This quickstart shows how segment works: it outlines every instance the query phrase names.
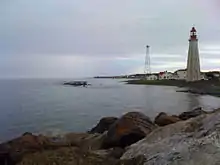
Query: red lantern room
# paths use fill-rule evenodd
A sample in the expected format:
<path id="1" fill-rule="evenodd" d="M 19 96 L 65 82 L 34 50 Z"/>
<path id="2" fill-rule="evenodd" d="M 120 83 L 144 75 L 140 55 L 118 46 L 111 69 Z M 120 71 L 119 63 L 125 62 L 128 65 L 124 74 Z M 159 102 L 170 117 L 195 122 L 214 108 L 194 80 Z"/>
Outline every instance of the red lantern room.
<path id="1" fill-rule="evenodd" d="M 196 27 L 192 27 L 191 31 L 190 32 L 190 41 L 195 40 L 197 40 L 197 36 L 196 32 L 197 32 L 195 28 Z"/>

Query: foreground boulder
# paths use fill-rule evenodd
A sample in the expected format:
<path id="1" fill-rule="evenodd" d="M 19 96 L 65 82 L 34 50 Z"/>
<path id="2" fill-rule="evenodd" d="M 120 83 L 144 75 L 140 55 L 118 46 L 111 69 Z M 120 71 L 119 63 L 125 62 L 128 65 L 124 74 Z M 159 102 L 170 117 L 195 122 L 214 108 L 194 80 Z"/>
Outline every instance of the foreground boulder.
<path id="1" fill-rule="evenodd" d="M 79 148 L 75 147 L 63 147 L 65 148 L 60 148 L 56 150 L 51 150 L 30 154 L 23 158 L 23 160 L 17 165 L 143 165 L 144 160 L 144 156 L 141 156 L 127 160 L 122 160 L 113 158 L 102 153 L 106 151 L 97 151 L 96 153 L 88 151 L 84 151 Z"/>
<path id="2" fill-rule="evenodd" d="M 118 159 L 122 156 L 125 151 L 125 149 L 118 147 L 114 147 L 116 148 L 111 148 L 106 150 L 102 149 L 104 150 L 98 150 L 91 151 L 89 152 L 93 153 L 104 156 L 113 158 Z"/>
<path id="3" fill-rule="evenodd" d="M 200 115 L 208 113 L 205 111 L 201 109 L 203 108 L 199 107 L 197 108 L 196 108 L 190 111 L 184 112 L 179 115 L 179 118 L 182 120 L 186 120 Z"/>
<path id="4" fill-rule="evenodd" d="M 63 139 L 65 142 L 66 143 L 70 145 L 68 146 L 73 146 L 78 147 L 83 150 L 97 150 L 102 149 L 103 142 L 106 137 L 106 134 L 97 134 L 79 133 L 69 133 L 65 135 L 64 135 Z"/>
<path id="5" fill-rule="evenodd" d="M 150 120 L 150 118 L 139 112 L 130 112 L 124 115 L 111 126 L 107 133 L 107 135 L 103 143 L 103 147 L 106 148 L 117 147 L 125 147 L 130 145 L 142 139 L 152 131 L 155 127 L 154 123 Z"/>
<path id="6" fill-rule="evenodd" d="M 81 150 L 80 148 L 76 147 L 66 147 L 64 148 L 60 148 L 55 151 L 54 150 L 50 150 L 41 152 L 33 153 L 35 154 L 30 154 L 23 158 L 23 160 L 18 164 L 21 165 L 33 165 L 37 164 L 42 165 L 54 165 L 52 164 L 61 165 L 99 165 L 103 164 L 104 165 L 104 162 L 108 165 L 116 163 L 116 160 L 110 158 L 106 158 L 104 155 L 100 155 Z"/>
<path id="7" fill-rule="evenodd" d="M 4 164 L 9 165 L 15 165 L 16 163 L 16 161 L 12 159 L 11 154 L 10 156 L 9 152 L 5 151 L 1 149 L 0 150 L 1 150 L 0 153 L 0 164 L 2 165 L 6 165 Z"/>
<path id="8" fill-rule="evenodd" d="M 220 138 L 219 136 L 220 132 L 220 112 L 215 112 L 217 113 L 204 114 L 194 118 L 185 121 L 181 121 L 174 124 L 169 125 L 165 127 L 160 127 L 155 130 L 144 139 L 130 146 L 126 152 L 122 155 L 121 159 L 129 159 L 134 158 L 141 155 L 145 157 L 144 165 L 156 165 L 154 164 L 163 165 L 208 165 L 215 165 L 219 164 L 220 160 L 220 154 L 219 150 Z"/>
<path id="9" fill-rule="evenodd" d="M 113 123 L 114 125 L 114 122 L 119 118 L 113 117 L 104 117 L 104 119 L 103 117 L 95 127 L 91 129 L 92 130 L 88 132 L 91 133 L 104 133 L 105 131 L 109 131 L 108 130 Z"/>
<path id="10" fill-rule="evenodd" d="M 179 121 L 181 121 L 181 119 L 179 117 L 175 116 L 168 116 L 166 113 L 162 112 L 160 113 L 159 113 L 157 117 L 156 117 L 154 122 L 159 126 L 163 126 L 175 123 Z"/>
<path id="11" fill-rule="evenodd" d="M 2 144 L 0 144 L 0 164 L 4 164 L 1 162 L 7 162 L 7 164 L 15 164 L 15 163 L 20 161 L 25 154 L 40 151 L 47 149 L 53 149 L 69 145 L 64 142 L 55 142 L 50 138 L 40 135 L 37 136 L 30 133 L 26 133 L 22 135 L 22 136 L 9 141 Z"/>

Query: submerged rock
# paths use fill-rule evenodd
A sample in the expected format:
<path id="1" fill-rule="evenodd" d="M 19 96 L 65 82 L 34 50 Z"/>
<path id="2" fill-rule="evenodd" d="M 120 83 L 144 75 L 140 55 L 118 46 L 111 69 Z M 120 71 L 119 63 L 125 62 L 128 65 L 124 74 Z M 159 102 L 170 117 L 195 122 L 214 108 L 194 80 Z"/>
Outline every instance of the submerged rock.
<path id="1" fill-rule="evenodd" d="M 160 113 L 159 113 L 157 117 L 156 117 L 154 122 L 159 126 L 163 126 L 175 123 L 179 121 L 181 121 L 181 119 L 179 117 L 175 116 L 168 116 L 166 113 L 162 112 Z"/>
<path id="2" fill-rule="evenodd" d="M 107 133 L 107 136 L 104 141 L 103 146 L 104 148 L 119 147 L 125 147 L 130 145 L 142 139 L 152 131 L 155 127 L 154 123 L 150 120 L 150 118 L 139 112 L 130 112 L 124 115 L 112 125 Z"/>
<path id="3" fill-rule="evenodd" d="M 104 133 L 105 131 L 109 131 L 108 130 L 113 123 L 114 125 L 115 120 L 116 122 L 118 118 L 114 117 L 105 117 L 103 118 L 102 118 L 96 126 L 89 131 L 89 133 Z"/>
<path id="4" fill-rule="evenodd" d="M 185 120 L 198 116 L 202 114 L 206 114 L 207 112 L 201 109 L 203 108 L 199 107 L 197 108 L 196 108 L 190 111 L 184 112 L 179 115 L 179 117 L 181 120 Z"/>
<path id="5" fill-rule="evenodd" d="M 219 164 L 220 160 L 220 140 L 219 136 L 220 132 L 220 113 L 205 114 L 185 121 L 181 121 L 171 125 L 165 127 L 161 127 L 155 130 L 144 139 L 140 141 L 135 144 L 131 145 L 121 158 L 122 159 L 130 159 L 142 155 L 145 157 L 144 165 L 156 165 L 154 164 L 163 165 L 214 165 Z"/>

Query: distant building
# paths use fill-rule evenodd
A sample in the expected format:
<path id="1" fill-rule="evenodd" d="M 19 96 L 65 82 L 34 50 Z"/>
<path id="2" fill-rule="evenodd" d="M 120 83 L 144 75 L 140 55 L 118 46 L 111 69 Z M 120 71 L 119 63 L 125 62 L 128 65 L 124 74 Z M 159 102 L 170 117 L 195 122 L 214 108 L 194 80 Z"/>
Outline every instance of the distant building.
<path id="1" fill-rule="evenodd" d="M 158 80 L 158 75 L 156 74 L 153 74 L 149 75 L 146 77 L 148 81 L 149 80 Z"/>
<path id="2" fill-rule="evenodd" d="M 207 79 L 212 80 L 219 80 L 220 78 L 220 72 L 218 71 L 212 71 L 210 72 L 206 72 L 205 75 Z"/>
<path id="3" fill-rule="evenodd" d="M 207 76 L 206 75 L 206 74 L 201 72 L 200 79 L 201 80 L 208 80 Z"/>
<path id="4" fill-rule="evenodd" d="M 170 80 L 174 79 L 173 73 L 165 71 L 166 72 L 160 72 L 159 75 L 159 80 Z"/>
<path id="5" fill-rule="evenodd" d="M 214 77 L 219 78 L 220 78 L 220 72 L 216 71 L 212 71 L 214 72 L 210 72 L 212 73 Z"/>
<path id="6" fill-rule="evenodd" d="M 141 79 L 146 77 L 146 75 L 144 74 L 131 74 L 133 75 L 128 75 L 127 79 L 128 78 L 137 78 Z"/>
<path id="7" fill-rule="evenodd" d="M 134 75 L 130 75 L 126 78 L 136 78 L 136 76 Z"/>
<path id="8" fill-rule="evenodd" d="M 198 41 L 196 32 L 197 32 L 194 26 L 190 32 L 189 47 L 188 53 L 187 68 L 187 75 L 186 80 L 190 82 L 195 81 L 197 81 L 201 79 L 200 67 L 199 52 L 198 45 Z"/>
<path id="9" fill-rule="evenodd" d="M 180 69 L 174 72 L 174 79 L 179 80 L 186 80 L 187 72 L 187 70 L 185 69 Z"/>

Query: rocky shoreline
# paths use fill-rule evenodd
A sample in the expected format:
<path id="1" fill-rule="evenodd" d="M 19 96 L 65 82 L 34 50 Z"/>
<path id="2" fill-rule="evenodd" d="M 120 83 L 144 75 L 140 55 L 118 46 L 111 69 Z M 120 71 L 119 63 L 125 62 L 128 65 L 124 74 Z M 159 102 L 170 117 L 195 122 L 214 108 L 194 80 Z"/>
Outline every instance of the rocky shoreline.
<path id="1" fill-rule="evenodd" d="M 203 80 L 195 82 L 188 82 L 181 80 L 145 80 L 141 79 L 139 80 L 132 80 L 124 81 L 128 84 L 141 85 L 149 85 L 168 86 L 175 86 L 181 88 L 176 92 L 183 92 L 196 94 L 203 95 L 210 95 L 218 97 L 220 97 L 220 81 L 214 80 Z M 184 89 L 181 89 L 182 87 Z"/>
<path id="2" fill-rule="evenodd" d="M 3 165 L 75 165 L 152 165 L 156 164 L 161 165 L 186 165 L 190 164 L 207 165 L 214 165 L 220 163 L 220 141 L 219 137 L 220 129 L 220 109 L 213 110 L 212 112 L 208 112 L 199 107 L 190 111 L 184 112 L 178 115 L 169 115 L 163 112 L 159 113 L 152 122 L 149 117 L 142 113 L 138 112 L 130 112 L 125 114 L 119 118 L 113 117 L 106 117 L 101 119 L 96 126 L 86 133 L 70 133 L 54 137 L 50 137 L 42 135 L 35 135 L 31 133 L 25 133 L 19 137 L 11 140 L 4 143 L 0 144 L 0 164 Z"/>

